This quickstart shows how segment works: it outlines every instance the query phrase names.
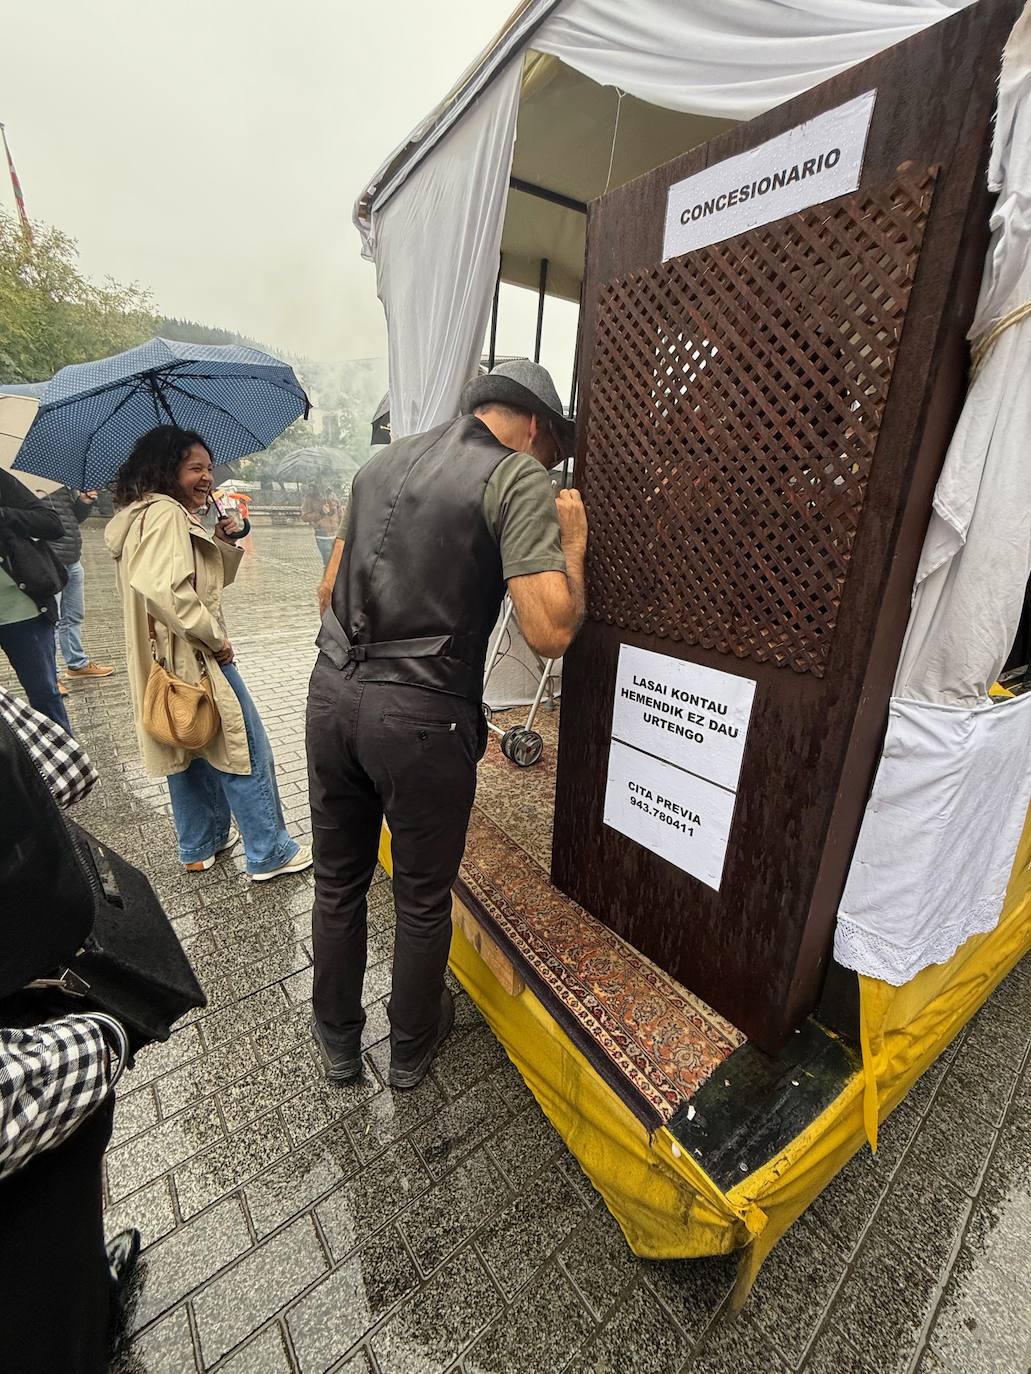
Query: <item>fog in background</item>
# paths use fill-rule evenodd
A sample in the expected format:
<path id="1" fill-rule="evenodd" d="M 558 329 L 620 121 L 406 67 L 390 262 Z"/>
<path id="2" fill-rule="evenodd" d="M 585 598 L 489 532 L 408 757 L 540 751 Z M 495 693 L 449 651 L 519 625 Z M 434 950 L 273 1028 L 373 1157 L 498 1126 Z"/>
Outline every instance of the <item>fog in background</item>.
<path id="1" fill-rule="evenodd" d="M 277 349 L 324 361 L 385 356 L 385 329 L 371 264 L 361 260 L 352 204 L 379 165 L 439 100 L 506 19 L 516 0 L 389 0 L 363 7 L 350 0 L 184 0 L 161 6 L 142 0 L 33 0 L 33 4 L 5 5 L 0 46 L 0 117 L 5 123 L 30 214 L 77 238 L 86 274 L 138 282 L 152 292 L 158 312 L 236 331 Z M 547 301 L 542 361 L 554 370 L 562 398 L 568 398 L 576 311 L 568 302 Z M 533 354 L 536 294 L 507 286 L 502 292 L 498 353 Z M 6 169 L 0 166 L 0 206 L 15 209 Z"/>

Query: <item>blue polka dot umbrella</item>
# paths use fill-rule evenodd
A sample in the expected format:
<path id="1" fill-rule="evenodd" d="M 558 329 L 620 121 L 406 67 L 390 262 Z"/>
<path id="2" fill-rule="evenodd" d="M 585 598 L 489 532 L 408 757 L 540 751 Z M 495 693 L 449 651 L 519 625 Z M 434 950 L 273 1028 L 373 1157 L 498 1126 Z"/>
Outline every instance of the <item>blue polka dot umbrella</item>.
<path id="1" fill-rule="evenodd" d="M 107 486 L 141 435 L 158 425 L 172 424 L 201 434 L 216 464 L 226 464 L 266 447 L 296 419 L 309 414 L 309 400 L 289 365 L 260 351 L 243 347 L 194 344 L 157 338 L 114 357 L 63 367 L 43 389 L 38 410 L 13 465 L 15 469 L 47 478 L 82 491 Z"/>

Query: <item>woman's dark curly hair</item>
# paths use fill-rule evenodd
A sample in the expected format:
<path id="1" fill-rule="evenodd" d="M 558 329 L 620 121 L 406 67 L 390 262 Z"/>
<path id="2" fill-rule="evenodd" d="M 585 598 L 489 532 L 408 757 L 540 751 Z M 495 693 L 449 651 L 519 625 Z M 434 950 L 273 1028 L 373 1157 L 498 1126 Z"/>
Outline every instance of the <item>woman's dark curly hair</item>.
<path id="1" fill-rule="evenodd" d="M 129 458 L 119 467 L 113 486 L 114 501 L 120 506 L 126 506 L 151 492 L 162 493 L 179 499 L 178 471 L 190 448 L 196 444 L 211 452 L 206 442 L 199 434 L 170 425 L 162 425 L 151 430 L 138 439 Z"/>

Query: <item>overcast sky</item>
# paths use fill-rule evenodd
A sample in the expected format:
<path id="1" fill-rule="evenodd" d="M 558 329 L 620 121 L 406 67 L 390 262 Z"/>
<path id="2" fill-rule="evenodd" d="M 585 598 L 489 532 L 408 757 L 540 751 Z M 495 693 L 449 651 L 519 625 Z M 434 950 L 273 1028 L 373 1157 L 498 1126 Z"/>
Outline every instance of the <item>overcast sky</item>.
<path id="1" fill-rule="evenodd" d="M 5 5 L 0 53 L 0 120 L 5 122 L 30 216 L 50 222 L 78 239 L 84 271 L 146 285 L 162 312 L 244 332 L 266 342 L 323 359 L 385 354 L 385 331 L 371 264 L 362 261 L 351 215 L 354 199 L 382 161 L 444 94 L 514 8 L 514 0 L 303 0 L 183 0 L 161 5 L 148 0 L 13 0 Z M 498 351 L 524 353 L 532 350 L 535 304 L 532 293 L 508 291 Z M 567 392 L 574 308 L 550 302 L 544 357 Z M 0 169 L 0 205 L 14 209 L 5 169 Z"/>

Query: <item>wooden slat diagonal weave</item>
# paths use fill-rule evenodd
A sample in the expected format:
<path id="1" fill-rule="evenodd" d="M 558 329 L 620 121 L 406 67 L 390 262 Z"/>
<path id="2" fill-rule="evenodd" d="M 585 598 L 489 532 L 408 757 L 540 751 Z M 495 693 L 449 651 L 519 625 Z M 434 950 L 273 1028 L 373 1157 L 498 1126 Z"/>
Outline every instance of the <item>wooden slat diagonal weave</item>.
<path id="1" fill-rule="evenodd" d="M 917 173 L 907 164 L 885 189 L 841 199 L 605 285 L 597 309 L 585 480 L 592 524 L 588 593 L 589 614 L 611 624 L 822 676 L 826 666 L 934 188 L 935 169 Z"/>

